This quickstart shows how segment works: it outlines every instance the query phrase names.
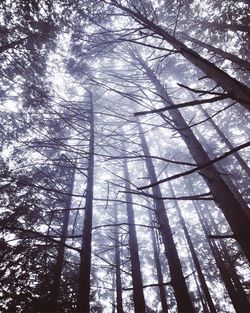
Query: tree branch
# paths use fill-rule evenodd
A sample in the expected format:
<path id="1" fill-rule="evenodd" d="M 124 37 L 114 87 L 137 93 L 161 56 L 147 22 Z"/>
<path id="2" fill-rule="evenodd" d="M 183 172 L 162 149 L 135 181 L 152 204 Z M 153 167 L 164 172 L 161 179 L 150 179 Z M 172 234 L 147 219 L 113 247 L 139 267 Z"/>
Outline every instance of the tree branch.
<path id="1" fill-rule="evenodd" d="M 182 108 L 190 106 L 198 105 L 206 103 L 209 103 L 221 100 L 228 98 L 228 96 L 226 95 L 223 95 L 215 97 L 208 99 L 196 100 L 183 103 L 174 105 L 175 106 L 163 107 L 163 108 L 146 111 L 142 111 L 134 113 L 134 116 L 139 116 L 149 114 L 158 113 L 171 110 Z"/>
<path id="2" fill-rule="evenodd" d="M 138 188 L 138 190 L 141 190 L 156 186 L 162 183 L 175 179 L 185 176 L 189 175 L 208 166 L 225 158 L 236 152 L 249 146 L 250 146 L 250 141 L 248 142 L 243 144 L 235 148 L 228 151 L 222 155 L 204 164 L 202 164 L 193 169 L 177 174 L 174 175 L 158 181 L 154 183 L 144 186 Z"/>
<path id="3" fill-rule="evenodd" d="M 231 238 L 235 239 L 236 236 L 233 234 L 229 235 L 208 235 L 208 238 L 213 239 L 229 239 L 227 238 L 233 239 Z"/>

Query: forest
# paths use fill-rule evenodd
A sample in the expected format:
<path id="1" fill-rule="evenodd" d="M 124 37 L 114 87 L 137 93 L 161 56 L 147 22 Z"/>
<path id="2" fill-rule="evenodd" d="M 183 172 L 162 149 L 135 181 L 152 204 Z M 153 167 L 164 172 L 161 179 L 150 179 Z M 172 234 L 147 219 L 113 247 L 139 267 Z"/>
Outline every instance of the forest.
<path id="1" fill-rule="evenodd" d="M 69 312 L 116 313 L 142 312 L 153 313 L 211 313 L 250 312 L 250 181 L 249 154 L 250 96 L 250 0 L 244 0 L 17 0 L 2 0 L 0 4 L 0 125 L 1 138 L 0 171 L 0 313 L 65 313 Z"/>

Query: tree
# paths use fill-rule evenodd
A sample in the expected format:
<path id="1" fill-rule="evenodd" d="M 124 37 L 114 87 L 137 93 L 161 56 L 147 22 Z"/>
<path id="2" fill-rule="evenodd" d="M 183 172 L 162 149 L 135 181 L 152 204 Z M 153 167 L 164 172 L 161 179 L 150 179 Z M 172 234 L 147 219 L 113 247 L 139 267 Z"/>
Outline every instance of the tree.
<path id="1" fill-rule="evenodd" d="M 89 95 L 89 105 L 90 109 L 89 120 L 90 127 L 89 134 L 89 151 L 88 166 L 87 177 L 86 196 L 84 213 L 84 220 L 82 236 L 82 245 L 80 253 L 80 259 L 79 282 L 79 288 L 77 300 L 77 310 L 80 312 L 89 312 L 90 284 L 91 275 L 90 277 L 91 266 L 91 253 L 92 231 L 93 200 L 93 193 L 94 171 L 94 150 L 95 144 L 94 137 L 95 139 L 94 122 L 94 104 L 93 95 L 92 91 L 88 91 Z"/>
<path id="2" fill-rule="evenodd" d="M 193 308 L 191 300 L 189 296 L 184 276 L 182 270 L 181 263 L 179 259 L 173 238 L 166 211 L 160 188 L 157 184 L 152 190 L 155 203 L 156 207 L 156 215 L 159 226 L 161 232 L 168 261 L 171 278 L 171 283 L 174 289 L 177 303 L 177 307 L 179 312 L 192 312 Z M 146 158 L 146 164 L 149 176 L 151 183 L 157 181 L 157 177 L 155 173 L 153 164 L 151 158 Z M 142 127 L 138 123 L 139 132 L 143 151 L 146 156 L 151 156 L 143 133 Z"/>
<path id="3" fill-rule="evenodd" d="M 247 160 L 249 144 L 248 130 L 250 94 L 248 84 L 249 6 L 247 1 L 154 1 L 128 0 L 94 1 L 52 0 L 12 1 L 3 0 L 0 5 L 1 28 L 0 59 L 1 136 L 0 263 L 0 307 L 3 312 L 140 312 L 249 311 L 248 281 L 250 252 L 249 247 L 249 207 L 247 175 L 249 171 Z"/>
<path id="4" fill-rule="evenodd" d="M 125 158 L 123 165 L 125 184 L 126 194 L 126 206 L 128 219 L 129 239 L 129 247 L 131 263 L 132 278 L 133 288 L 133 298 L 135 310 L 137 312 L 146 312 L 144 295 L 143 292 L 143 281 L 140 267 L 139 250 L 136 233 L 135 222 L 133 207 L 132 194 L 129 192 L 131 191 L 130 184 L 130 180 L 127 162 Z"/>

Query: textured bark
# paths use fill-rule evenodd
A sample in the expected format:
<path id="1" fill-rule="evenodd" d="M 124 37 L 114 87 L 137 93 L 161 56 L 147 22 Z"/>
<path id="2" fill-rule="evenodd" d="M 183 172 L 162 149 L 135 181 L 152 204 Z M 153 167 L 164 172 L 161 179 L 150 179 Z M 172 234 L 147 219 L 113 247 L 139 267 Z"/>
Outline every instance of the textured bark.
<path id="1" fill-rule="evenodd" d="M 125 312 L 123 310 L 122 291 L 121 277 L 120 266 L 121 265 L 120 256 L 119 236 L 119 230 L 118 226 L 115 226 L 114 236 L 115 242 L 115 267 L 116 267 L 115 272 L 115 276 L 116 296 L 116 304 L 117 312 L 121 313 Z M 117 211 L 115 208 L 114 215 L 115 219 L 115 223 L 116 225 L 118 224 Z"/>
<path id="2" fill-rule="evenodd" d="M 233 99 L 237 101 L 243 105 L 246 109 L 250 110 L 250 89 L 245 85 L 233 78 L 215 65 L 209 61 L 202 57 L 197 53 L 188 47 L 175 37 L 169 33 L 160 26 L 156 24 L 151 20 L 138 11 L 133 11 L 133 10 L 118 3 L 114 0 L 111 0 L 112 4 L 131 15 L 137 22 L 147 29 L 148 29 L 158 35 L 159 35 L 176 49 L 182 56 L 188 60 L 206 74 L 210 78 L 216 82 L 218 86 L 222 87 L 229 95 Z"/>
<path id="3" fill-rule="evenodd" d="M 180 205 L 179 207 L 178 201 L 174 200 L 173 199 L 177 213 L 187 241 L 188 247 L 192 257 L 194 264 L 200 283 L 203 292 L 209 308 L 211 313 L 212 312 L 216 312 L 216 309 L 209 291 L 208 287 L 206 283 L 206 280 L 202 271 L 199 260 L 198 258 L 188 231 L 185 221 L 181 212 Z M 171 182 L 168 182 L 169 187 L 171 196 L 175 197 L 175 195 Z"/>
<path id="4" fill-rule="evenodd" d="M 90 127 L 89 150 L 88 166 L 87 175 L 86 200 L 85 201 L 85 212 L 83 229 L 82 238 L 82 243 L 80 255 L 79 283 L 79 287 L 77 301 L 77 312 L 89 312 L 90 310 L 89 304 L 90 288 L 91 262 L 91 252 L 92 230 L 92 225 L 93 203 L 93 191 L 94 169 L 94 118 L 93 103 L 92 92 L 89 93 L 90 97 Z"/>
<path id="5" fill-rule="evenodd" d="M 201 169 L 200 172 L 207 184 L 216 202 L 221 209 L 231 227 L 234 234 L 241 247 L 250 262 L 250 247 L 249 243 L 250 237 L 250 219 L 242 206 L 230 189 L 221 177 L 215 166 L 211 164 L 205 168 Z M 169 113 L 176 127 L 189 150 L 193 158 L 196 162 L 198 166 L 210 162 L 210 160 L 206 152 L 178 110 L 171 110 Z M 167 92 L 153 72 L 140 57 L 138 60 L 146 73 L 149 79 L 155 87 L 158 94 L 166 106 L 174 106 L 172 99 L 168 96 Z"/>
<path id="6" fill-rule="evenodd" d="M 156 199 L 154 199 L 156 210 L 156 215 L 162 237 L 163 242 L 168 262 L 171 279 L 171 284 L 173 287 L 177 304 L 178 312 L 194 312 L 194 309 L 188 291 L 184 275 L 183 275 L 181 263 L 177 252 L 171 229 L 167 215 L 165 206 L 164 202 L 161 198 L 162 198 L 160 187 L 157 185 L 152 188 L 153 194 Z M 151 158 L 145 158 L 146 165 L 150 181 L 155 182 L 157 178 L 154 168 L 154 166 Z M 149 157 L 150 153 L 141 125 L 138 123 L 139 132 L 143 153 Z"/>
<path id="7" fill-rule="evenodd" d="M 135 225 L 133 204 L 132 194 L 128 192 L 131 190 L 129 173 L 127 163 L 125 158 L 123 163 L 124 169 L 125 188 L 128 193 L 126 193 L 126 205 L 128 221 L 129 237 L 130 258 L 131 260 L 132 282 L 133 286 L 133 297 L 135 312 L 146 312 L 145 299 L 144 300 L 142 274 L 141 274 L 139 254 L 137 238 Z"/>

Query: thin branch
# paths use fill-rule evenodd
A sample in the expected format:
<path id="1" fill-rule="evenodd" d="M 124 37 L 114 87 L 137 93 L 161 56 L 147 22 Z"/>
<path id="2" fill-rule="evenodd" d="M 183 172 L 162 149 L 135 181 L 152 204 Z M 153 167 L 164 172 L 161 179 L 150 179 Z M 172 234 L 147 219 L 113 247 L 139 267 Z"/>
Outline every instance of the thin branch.
<path id="1" fill-rule="evenodd" d="M 208 99 L 196 100 L 183 103 L 174 105 L 175 106 L 164 107 L 159 109 L 155 109 L 147 111 L 142 111 L 134 113 L 134 116 L 139 116 L 143 115 L 157 113 L 172 110 L 186 107 L 191 106 L 198 105 L 206 103 L 209 103 L 221 100 L 227 99 L 229 97 L 226 95 L 222 95 L 220 96 L 215 97 Z"/>
<path id="2" fill-rule="evenodd" d="M 94 230 L 105 227 L 111 227 L 120 226 L 127 225 L 125 226 L 132 225 L 142 227 L 157 229 L 160 229 L 157 227 L 148 225 L 140 224 L 135 224 L 127 223 L 123 222 L 125 223 L 111 224 L 99 225 L 92 228 L 92 230 Z"/>
<path id="3" fill-rule="evenodd" d="M 210 196 L 211 194 L 210 192 L 198 195 L 189 196 L 171 197 L 155 197 L 154 195 L 147 193 L 143 192 L 131 191 L 120 191 L 118 192 L 127 193 L 131 193 L 136 195 L 140 195 L 144 196 L 158 200 L 193 200 L 191 201 L 198 200 L 208 200 L 210 201 L 214 199 L 211 197 L 207 197 L 205 196 Z"/>
<path id="4" fill-rule="evenodd" d="M 189 175 L 197 171 L 207 167 L 212 164 L 217 162 L 231 155 L 236 152 L 249 146 L 250 146 L 250 141 L 248 142 L 243 144 L 228 151 L 222 155 L 204 164 L 202 164 L 193 169 L 174 175 L 158 181 L 154 183 L 150 184 L 146 186 L 139 187 L 138 190 L 141 190 L 156 186 L 162 183 L 175 179 L 185 176 Z"/>
<path id="5" fill-rule="evenodd" d="M 74 250 L 80 253 L 81 249 L 73 247 L 65 243 L 63 243 L 60 241 L 54 239 L 53 236 L 43 234 L 37 231 L 36 231 L 29 229 L 24 229 L 20 227 L 11 227 L 5 226 L 0 228 L 3 230 L 16 231 L 30 234 L 35 236 L 36 237 L 40 238 L 39 237 L 50 240 L 51 241 L 57 244 L 62 245 L 69 249 Z"/>
<path id="6" fill-rule="evenodd" d="M 234 239 L 237 237 L 233 234 L 229 235 L 208 235 L 208 238 L 213 239 L 226 239 L 231 238 L 229 239 Z"/>

